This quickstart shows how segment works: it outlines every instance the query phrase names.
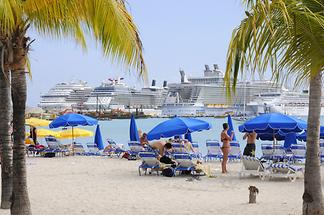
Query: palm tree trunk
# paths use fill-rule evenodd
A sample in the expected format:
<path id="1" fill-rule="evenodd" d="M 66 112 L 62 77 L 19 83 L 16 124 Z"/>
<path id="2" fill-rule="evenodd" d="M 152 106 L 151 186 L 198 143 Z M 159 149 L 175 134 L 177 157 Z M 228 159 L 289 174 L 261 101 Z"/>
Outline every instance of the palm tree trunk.
<path id="1" fill-rule="evenodd" d="M 25 73 L 27 48 L 26 44 L 27 40 L 25 37 L 25 30 L 20 28 L 15 32 L 14 37 L 13 44 L 15 44 L 14 50 L 14 54 L 12 76 L 12 91 L 13 113 L 13 130 L 14 134 L 13 155 L 13 190 L 11 212 L 12 215 L 31 215 L 30 201 L 29 200 L 27 186 L 26 163 L 26 150 L 24 141 L 25 135 L 25 117 L 26 95 L 26 80 Z"/>
<path id="2" fill-rule="evenodd" d="M 11 117 L 11 109 L 10 86 L 9 75 L 8 71 L 3 71 L 3 64 L 0 68 L 0 123 L 0 135 L 1 157 L 1 209 L 9 209 L 11 205 L 12 187 L 13 187 L 12 182 L 12 144 L 10 131 Z M 1 55 L 1 62 L 3 62 L 2 59 L 4 59 L 4 47 L 2 46 L 0 51 Z"/>
<path id="3" fill-rule="evenodd" d="M 324 214 L 324 209 L 322 192 L 321 185 L 320 163 L 319 154 L 319 142 L 321 105 L 322 85 L 322 75 L 320 71 L 316 76 L 311 78 L 310 82 L 309 99 L 308 125 L 307 132 L 307 146 L 306 159 L 305 170 L 304 183 L 303 206 L 303 215 Z"/>

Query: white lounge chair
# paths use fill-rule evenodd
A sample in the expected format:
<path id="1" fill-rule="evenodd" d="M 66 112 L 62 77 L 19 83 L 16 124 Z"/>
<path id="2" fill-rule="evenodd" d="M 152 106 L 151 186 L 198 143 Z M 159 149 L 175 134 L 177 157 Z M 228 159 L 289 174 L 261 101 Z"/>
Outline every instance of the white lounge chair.
<path id="1" fill-rule="evenodd" d="M 293 154 L 293 161 L 296 162 L 305 163 L 306 155 L 306 145 L 304 144 L 292 144 L 290 148 Z"/>
<path id="2" fill-rule="evenodd" d="M 184 145 L 180 143 L 175 142 L 171 143 L 172 145 L 172 149 L 173 153 L 188 153 L 188 152 Z"/>
<path id="3" fill-rule="evenodd" d="M 269 177 L 272 178 L 287 178 L 292 182 L 296 180 L 296 178 L 301 177 L 303 174 L 303 168 L 301 167 L 294 166 L 287 163 L 273 163 L 269 165 L 270 172 Z"/>
<path id="4" fill-rule="evenodd" d="M 156 154 L 152 152 L 139 152 L 138 155 L 142 161 L 141 165 L 138 167 L 138 171 L 140 176 L 142 175 L 142 171 L 144 171 L 145 176 L 146 175 L 148 170 L 155 171 L 156 171 L 157 175 L 159 175 L 159 170 L 161 169 L 161 165 L 160 161 L 156 158 Z"/>
<path id="5" fill-rule="evenodd" d="M 75 155 L 85 155 L 86 153 L 85 146 L 84 148 L 83 144 L 79 143 L 74 143 L 73 146 L 73 151 Z"/>
<path id="6" fill-rule="evenodd" d="M 194 152 L 191 153 L 191 156 L 196 159 L 201 159 L 202 157 L 202 155 L 199 149 L 199 144 L 197 143 L 193 143 L 195 142 L 191 143 L 193 148 Z"/>
<path id="7" fill-rule="evenodd" d="M 230 151 L 228 157 L 229 161 L 239 161 L 241 158 L 241 152 L 240 145 L 237 141 L 234 141 L 230 142 Z"/>
<path id="8" fill-rule="evenodd" d="M 246 176 L 246 175 L 251 176 L 256 176 L 260 177 L 261 180 L 263 180 L 267 177 L 268 173 L 263 165 L 259 159 L 254 157 L 246 156 L 243 155 L 242 158 L 242 169 L 239 174 L 239 176 L 240 178 Z"/>
<path id="9" fill-rule="evenodd" d="M 86 155 L 100 155 L 100 151 L 95 143 L 87 143 L 87 150 Z"/>
<path id="10" fill-rule="evenodd" d="M 127 143 L 129 144 L 128 145 L 130 149 L 129 153 L 132 155 L 138 155 L 139 152 L 146 151 L 144 147 L 139 143 L 141 142 L 135 141 L 131 141 Z"/>
<path id="11" fill-rule="evenodd" d="M 205 160 L 206 162 L 214 159 L 219 159 L 219 160 L 223 157 L 222 152 L 220 148 L 220 143 L 216 140 L 208 140 L 206 141 L 207 155 L 205 156 Z"/>
<path id="12" fill-rule="evenodd" d="M 190 155 L 186 153 L 181 153 L 183 154 L 173 154 L 173 157 L 177 163 L 177 166 L 175 167 L 175 171 L 191 171 L 189 172 L 194 173 L 196 170 L 195 164 L 192 159 Z"/>
<path id="13" fill-rule="evenodd" d="M 273 151 L 274 151 L 273 146 L 273 144 L 261 144 L 262 156 L 263 159 L 270 160 L 272 159 Z"/>

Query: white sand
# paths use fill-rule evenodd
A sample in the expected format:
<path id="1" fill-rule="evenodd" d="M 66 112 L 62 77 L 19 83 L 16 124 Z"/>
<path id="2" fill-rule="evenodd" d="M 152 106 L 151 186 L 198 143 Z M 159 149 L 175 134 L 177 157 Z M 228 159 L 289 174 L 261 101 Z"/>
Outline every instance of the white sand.
<path id="1" fill-rule="evenodd" d="M 301 214 L 303 185 L 303 180 L 299 179 L 292 183 L 287 180 L 270 180 L 262 181 L 257 178 L 249 178 L 239 179 L 238 172 L 241 167 L 241 163 L 230 164 L 231 175 L 225 176 L 217 174 L 217 178 L 201 177 L 200 181 L 195 180 L 191 182 L 185 180 L 189 177 L 181 176 L 170 178 L 154 175 L 138 176 L 138 169 L 139 161 L 131 161 L 101 157 L 66 157 L 62 158 L 27 158 L 29 192 L 34 215 L 86 214 L 92 215 L 115 214 L 220 214 L 270 214 L 291 214 L 295 215 Z M 248 204 L 248 185 L 253 185 L 259 188 L 260 192 L 257 198 L 257 204 Z M 219 171 L 220 163 L 211 163 L 212 169 Z M 8 211 L 0 210 L 0 214 L 8 215 Z"/>

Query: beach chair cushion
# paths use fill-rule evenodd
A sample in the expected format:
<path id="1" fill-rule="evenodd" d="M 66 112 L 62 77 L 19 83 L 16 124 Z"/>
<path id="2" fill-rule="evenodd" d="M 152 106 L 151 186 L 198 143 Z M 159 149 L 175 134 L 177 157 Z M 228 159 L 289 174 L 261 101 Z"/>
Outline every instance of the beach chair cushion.
<path id="1" fill-rule="evenodd" d="M 130 141 L 129 143 L 128 141 L 128 145 L 130 149 L 131 154 L 132 153 L 138 153 L 142 151 L 145 151 L 145 148 L 139 143 L 141 142 L 135 141 Z"/>
<path id="2" fill-rule="evenodd" d="M 189 154 L 185 153 L 181 154 L 175 154 L 173 155 L 175 160 L 176 160 L 178 164 L 176 168 L 176 171 L 193 170 L 195 169 L 195 164 L 192 160 L 191 156 Z"/>
<path id="3" fill-rule="evenodd" d="M 258 158 L 247 156 L 242 156 L 242 162 L 245 170 L 263 170 L 264 168 L 262 164 Z"/>
<path id="4" fill-rule="evenodd" d="M 207 153 L 206 157 L 209 158 L 221 158 L 222 156 L 222 152 L 220 148 L 220 143 L 216 140 L 207 140 L 206 143 Z"/>

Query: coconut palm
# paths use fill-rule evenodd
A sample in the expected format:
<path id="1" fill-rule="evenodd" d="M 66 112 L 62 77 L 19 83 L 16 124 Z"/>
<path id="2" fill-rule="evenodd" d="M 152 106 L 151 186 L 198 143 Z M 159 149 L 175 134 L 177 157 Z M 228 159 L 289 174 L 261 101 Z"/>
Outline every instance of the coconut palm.
<path id="1" fill-rule="evenodd" d="M 307 155 L 305 167 L 305 172 L 303 202 L 303 214 L 324 214 L 323 199 L 322 195 L 321 182 L 319 152 L 319 135 L 320 119 L 322 84 L 322 73 L 324 70 L 324 0 L 244 0 L 247 9 L 246 14 L 247 17 L 242 20 L 240 25 L 233 31 L 232 37 L 228 49 L 226 74 L 225 74 L 227 93 L 231 94 L 231 90 L 235 90 L 235 86 L 239 75 L 248 67 L 252 71 L 252 75 L 257 71 L 263 74 L 270 67 L 272 71 L 273 78 L 280 83 L 284 83 L 289 78 L 297 79 L 294 84 L 309 83 L 309 104 L 307 142 Z"/>
<path id="2" fill-rule="evenodd" d="M 145 66 L 142 53 L 142 45 L 136 28 L 131 17 L 127 11 L 123 0 L 27 0 L 23 1 L 17 0 L 2 0 L 0 3 L 0 35 L 8 37 L 10 41 L 6 47 L 8 54 L 8 59 L 5 63 L 11 72 L 11 79 L 12 83 L 11 87 L 13 112 L 13 133 L 14 137 L 13 152 L 13 189 L 11 210 L 11 214 L 31 214 L 30 206 L 27 189 L 25 157 L 24 133 L 26 93 L 26 66 L 28 61 L 27 57 L 31 42 L 26 33 L 29 27 L 32 26 L 42 34 L 47 35 L 54 36 L 59 38 L 68 36 L 73 38 L 85 48 L 86 43 L 84 34 L 88 34 L 93 37 L 99 43 L 105 56 L 112 56 L 114 60 L 134 67 L 138 71 L 140 75 L 145 75 Z"/>
<path id="3" fill-rule="evenodd" d="M 1 157 L 1 175 L 2 179 L 1 186 L 1 208 L 5 209 L 9 209 L 11 204 L 12 186 L 12 144 L 10 131 L 11 115 L 11 104 L 9 80 L 9 75 L 8 71 L 0 71 L 0 96 L 1 100 L 0 105 L 0 135 Z M 1 46 L 0 50 L 4 50 L 1 48 L 4 46 Z"/>

